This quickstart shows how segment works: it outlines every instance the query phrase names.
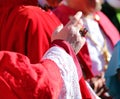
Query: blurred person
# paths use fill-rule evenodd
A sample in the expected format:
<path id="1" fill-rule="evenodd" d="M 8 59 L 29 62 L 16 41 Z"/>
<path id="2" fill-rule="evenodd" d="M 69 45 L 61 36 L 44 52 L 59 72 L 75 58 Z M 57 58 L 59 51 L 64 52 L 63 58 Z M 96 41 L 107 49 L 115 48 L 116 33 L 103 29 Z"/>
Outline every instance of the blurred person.
<path id="1" fill-rule="evenodd" d="M 48 49 L 39 63 L 33 64 L 31 63 L 29 58 L 26 56 L 22 54 L 8 51 L 0 51 L 0 98 L 3 99 L 33 99 L 72 99 L 70 98 L 77 99 L 100 99 L 95 94 L 88 84 L 84 81 L 81 69 L 79 65 L 75 54 L 77 54 L 84 44 L 85 42 L 85 37 L 80 34 L 84 33 L 83 29 L 82 31 L 82 23 L 80 19 L 83 13 L 79 12 L 78 12 L 69 22 L 65 27 L 62 27 L 62 25 L 57 28 L 52 36 L 51 42 L 51 48 Z M 88 96 L 86 97 L 82 97 L 82 95 L 80 86 L 82 86 L 85 91 L 84 93 Z M 79 79 L 82 79 L 82 83 L 79 87 Z"/>
<path id="2" fill-rule="evenodd" d="M 38 1 L 36 0 L 0 0 L 0 40 L 0 50 L 2 50 L 18 52 L 25 55 L 29 58 L 31 63 L 35 63 L 39 62 L 41 58 L 46 51 L 50 46 L 51 39 L 51 35 L 56 28 L 57 26 L 61 24 L 57 17 L 50 11 L 46 11 L 38 7 Z"/>
<path id="3" fill-rule="evenodd" d="M 114 25 L 115 25 L 119 32 L 120 34 L 120 0 L 103 0 L 105 1 L 102 6 L 102 10 L 101 10 L 111 21 Z"/>
<path id="4" fill-rule="evenodd" d="M 82 17 L 84 25 L 88 30 L 88 32 L 86 36 L 86 43 L 80 51 L 77 56 L 84 73 L 85 78 L 89 81 L 95 92 L 103 99 L 106 98 L 104 99 L 110 98 L 107 92 L 107 90 L 105 86 L 105 82 L 104 73 L 107 68 L 109 60 L 110 60 L 113 49 L 113 48 L 116 43 L 120 38 L 119 33 L 115 27 L 105 15 L 100 11 L 102 6 L 103 1 L 101 0 L 64 0 L 57 8 L 53 10 L 53 11 L 63 24 L 65 25 L 70 19 L 77 11 L 82 11 L 83 15 Z"/>
<path id="5" fill-rule="evenodd" d="M 105 71 L 106 84 L 109 90 L 110 95 L 114 98 L 112 99 L 120 99 L 120 90 L 119 92 L 120 86 L 120 41 L 117 41 L 119 42 L 115 45 L 112 55 L 112 57 L 108 65 L 108 68 L 106 72 Z"/>
<path id="6" fill-rule="evenodd" d="M 33 64 L 40 62 L 41 59 L 43 55 L 48 49 L 50 46 L 51 39 L 51 35 L 56 27 L 61 24 L 57 17 L 50 11 L 46 11 L 38 7 L 38 1 L 36 0 L 0 0 L 0 24 L 0 51 L 9 51 L 16 52 L 26 56 L 29 58 L 29 61 L 25 61 L 21 61 L 24 60 L 24 56 L 22 60 L 21 56 L 22 57 L 21 55 L 18 55 L 14 54 L 12 58 L 12 54 L 9 55 L 9 53 L 5 56 L 6 54 L 2 56 L 2 61 L 0 64 L 1 68 L 7 65 L 8 67 L 7 66 L 5 70 L 3 69 L 1 69 L 1 71 L 4 75 L 6 73 L 5 77 L 5 78 L 9 80 L 9 78 L 6 78 L 6 77 L 9 73 L 15 74 L 12 76 L 15 76 L 16 70 L 15 73 L 10 70 L 10 72 L 8 69 L 9 65 L 11 66 L 12 64 L 13 69 L 17 68 L 17 66 L 19 71 L 19 66 L 22 66 L 23 70 L 25 65 L 26 66 L 28 62 L 29 68 Z M 78 76 L 82 78 L 79 78 L 79 85 L 83 87 L 84 91 L 82 94 L 85 94 L 87 98 L 92 96 L 90 95 L 87 87 L 85 82 L 83 78 L 79 73 L 78 75 Z M 29 78 L 29 75 L 32 76 L 33 77 L 35 72 L 30 72 L 28 75 L 28 77 L 26 74 L 27 70 L 24 74 Z M 22 97 L 26 97 L 24 92 L 20 91 L 19 94 Z M 29 83 L 25 81 L 22 88 L 26 87 L 26 83 L 29 84 Z M 13 89 L 18 86 L 14 86 L 15 82 L 13 80 Z M 14 91 L 16 91 L 13 93 L 17 93 L 19 91 L 15 89 Z M 32 89 L 28 84 L 28 86 L 28 91 L 30 87 L 31 91 Z M 16 60 L 20 58 L 20 62 L 18 62 Z M 44 90 L 48 90 L 50 88 L 46 87 L 48 88 Z M 7 74 L 6 71 L 6 70 L 7 68 L 8 72 Z M 5 63 L 4 61 L 3 63 L 4 57 L 5 59 Z M 15 61 L 18 64 L 14 64 Z M 12 83 L 11 78 L 10 81 L 10 83 Z M 27 78 L 23 79 L 21 80 L 23 81 Z M 41 83 L 44 80 L 40 80 Z M 44 88 L 44 82 L 43 85 L 42 88 Z M 51 92 L 52 95 L 55 92 Z M 33 78 L 33 81 L 37 79 L 35 79 Z M 1 82 L 1 87 L 3 83 Z M 14 56 L 15 55 L 15 59 L 13 58 Z M 9 60 L 10 64 L 7 61 Z M 8 86 L 10 89 L 11 90 L 10 86 Z M 33 73 L 33 75 L 31 75 L 29 74 L 31 74 Z M 2 77 L 3 82 L 4 82 L 3 78 Z M 54 89 L 53 87 L 50 89 Z M 5 96 L 7 95 L 1 94 Z M 6 56 L 8 59 L 5 58 Z M 25 71 L 26 69 L 26 67 L 25 66 Z M 52 66 L 51 64 L 50 68 Z M 55 88 L 57 86 L 56 84 Z M 39 69 L 38 72 L 39 74 Z M 22 70 L 20 73 L 21 74 Z M 57 90 L 56 88 L 55 91 Z"/>

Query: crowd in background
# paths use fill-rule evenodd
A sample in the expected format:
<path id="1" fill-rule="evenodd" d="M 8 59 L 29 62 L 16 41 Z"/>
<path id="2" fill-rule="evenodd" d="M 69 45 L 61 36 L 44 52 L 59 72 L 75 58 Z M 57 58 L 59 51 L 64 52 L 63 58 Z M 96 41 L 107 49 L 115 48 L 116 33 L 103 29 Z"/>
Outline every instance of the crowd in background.
<path id="1" fill-rule="evenodd" d="M 120 85 L 120 0 L 0 0 L 0 65 L 0 99 L 9 99 L 11 96 L 11 99 L 76 99 L 120 99 L 120 91 L 119 93 Z"/>

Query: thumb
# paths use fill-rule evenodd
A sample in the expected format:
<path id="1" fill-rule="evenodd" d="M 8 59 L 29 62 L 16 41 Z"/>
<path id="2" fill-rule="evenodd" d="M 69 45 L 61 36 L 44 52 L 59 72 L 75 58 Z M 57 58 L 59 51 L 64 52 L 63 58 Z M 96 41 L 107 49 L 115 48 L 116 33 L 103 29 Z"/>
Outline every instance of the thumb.
<path id="1" fill-rule="evenodd" d="M 51 41 L 55 40 L 58 34 L 62 29 L 63 28 L 63 24 L 62 24 L 58 26 L 53 33 L 51 39 Z"/>

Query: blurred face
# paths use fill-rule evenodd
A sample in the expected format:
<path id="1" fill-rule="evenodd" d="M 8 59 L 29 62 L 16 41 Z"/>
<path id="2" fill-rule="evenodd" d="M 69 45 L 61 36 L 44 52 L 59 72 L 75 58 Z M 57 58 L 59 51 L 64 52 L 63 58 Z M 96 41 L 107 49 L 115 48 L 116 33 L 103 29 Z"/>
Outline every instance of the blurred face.
<path id="1" fill-rule="evenodd" d="M 82 7 L 84 15 L 86 15 L 95 11 L 96 4 L 96 0 L 81 0 L 81 2 L 79 4 L 81 3 L 81 6 L 83 6 L 83 9 Z"/>
<path id="2" fill-rule="evenodd" d="M 87 15 L 97 10 L 100 10 L 101 9 L 101 5 L 103 1 L 104 0 L 67 0 L 67 1 L 71 6 L 72 4 L 72 8 L 78 11 L 79 11 L 79 10 L 83 12 L 84 15 Z"/>

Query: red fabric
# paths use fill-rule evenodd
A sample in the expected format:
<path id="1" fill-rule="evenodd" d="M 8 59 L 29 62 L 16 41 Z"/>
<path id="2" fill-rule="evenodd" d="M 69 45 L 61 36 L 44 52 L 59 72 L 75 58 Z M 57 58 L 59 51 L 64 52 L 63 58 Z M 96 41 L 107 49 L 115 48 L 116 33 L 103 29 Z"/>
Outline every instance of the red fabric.
<path id="1" fill-rule="evenodd" d="M 93 76 L 92 69 L 91 71 L 92 64 L 89 54 L 87 46 L 87 42 L 82 48 L 78 54 L 77 57 L 78 55 L 78 60 L 79 60 L 83 70 L 86 74 L 86 79 L 92 78 Z M 58 6 L 55 10 L 54 8 L 53 12 L 60 20 L 64 25 L 69 21 L 71 16 L 73 16 L 76 12 L 76 11 L 72 9 L 67 6 L 63 5 Z"/>
<path id="2" fill-rule="evenodd" d="M 79 81 L 77 82 L 79 82 L 81 94 L 83 99 L 92 99 L 91 96 L 90 92 L 89 91 L 87 86 L 86 85 L 85 80 L 83 76 L 81 68 L 76 56 L 73 50 L 68 44 L 67 42 L 63 41 L 62 42 L 59 40 L 57 40 L 53 42 L 55 46 L 57 43 L 57 46 L 64 48 L 65 48 L 66 52 L 70 54 L 73 58 L 74 60 L 75 65 L 76 64 L 77 71 L 79 79 Z"/>
<path id="3" fill-rule="evenodd" d="M 45 52 L 49 47 L 50 38 L 52 33 L 59 24 L 60 26 L 60 22 L 56 16 L 50 11 L 46 12 L 43 10 L 39 8 L 34 6 L 30 6 L 18 5 L 19 3 L 20 2 L 24 1 L 28 2 L 27 1 L 31 2 L 35 0 L 19 0 L 19 1 L 18 4 L 17 4 L 13 6 L 5 6 L 0 7 L 0 46 L 0 50 L 13 51 L 21 53 L 28 56 L 29 57 L 31 62 L 34 63 L 39 62 L 39 61 Z M 16 3 L 17 0 L 11 0 L 13 1 Z M 2 2 L 7 3 L 4 1 L 2 1 Z M 6 0 L 9 2 L 10 0 Z M 1 1 L 1 0 L 0 1 L 0 5 L 1 3 Z"/>
<path id="4" fill-rule="evenodd" d="M 115 27 L 107 17 L 104 13 L 103 15 L 103 12 L 99 11 L 97 12 L 93 15 L 98 15 L 100 18 L 100 20 L 96 20 L 99 24 L 102 29 L 107 37 L 108 37 L 111 42 L 113 46 L 113 48 L 120 39 L 120 36 L 118 31 Z"/>
<path id="5" fill-rule="evenodd" d="M 1 51 L 0 54 L 0 97 L 3 99 L 19 99 L 17 98 L 26 99 L 32 99 L 36 98 L 41 99 L 57 99 L 59 95 L 60 90 L 62 85 L 62 79 L 60 75 L 59 69 L 57 67 L 55 63 L 49 60 L 44 60 L 37 64 L 31 64 L 29 58 L 21 54 L 12 52 L 5 51 Z M 81 92 L 83 99 L 91 99 L 90 93 L 89 92 L 86 86 L 85 81 L 82 74 L 81 69 L 77 60 L 76 56 L 73 51 L 72 49 L 67 42 L 59 40 L 57 42 L 57 40 L 52 43 L 52 46 L 58 46 L 65 49 L 74 59 L 74 61 L 77 67 L 78 70 L 79 68 L 79 76 L 80 82 L 79 80 L 81 91 Z"/>
<path id="6" fill-rule="evenodd" d="M 7 6 L 5 7 L 10 6 L 14 6 L 23 4 L 28 5 L 37 5 L 38 4 L 38 0 L 0 0 L 0 7 L 2 7 Z"/>
<path id="7" fill-rule="evenodd" d="M 113 25 L 105 15 L 100 11 L 97 12 L 93 15 L 97 15 L 96 14 L 100 17 L 100 20 L 96 20 L 101 28 L 102 28 L 105 34 L 109 39 L 110 41 L 113 45 L 113 47 L 120 38 L 120 37 L 119 33 Z M 86 79 L 89 79 L 93 77 L 94 76 L 91 69 L 92 65 L 92 61 L 91 61 L 87 45 L 87 42 L 80 51 L 77 56 L 78 56 L 78 59 L 81 65 L 83 70 L 85 73 Z M 67 6 L 63 5 L 61 5 L 58 7 L 54 10 L 53 9 L 53 13 L 57 14 L 56 15 L 64 25 L 69 21 L 70 17 L 74 15 L 76 12 L 76 11 L 72 9 Z"/>
<path id="8" fill-rule="evenodd" d="M 47 60 L 41 61 L 40 63 L 36 64 L 31 64 L 29 60 L 26 56 L 23 55 L 18 53 L 1 51 L 0 54 L 0 98 L 3 99 L 58 99 L 59 94 L 61 90 L 62 80 L 59 69 L 53 61 Z"/>
<path id="9" fill-rule="evenodd" d="M 53 13 L 58 17 L 63 24 L 64 25 L 68 24 L 67 23 L 70 19 L 70 17 L 76 14 L 76 11 L 64 5 L 61 5 L 57 7 L 58 8 L 53 9 Z"/>

